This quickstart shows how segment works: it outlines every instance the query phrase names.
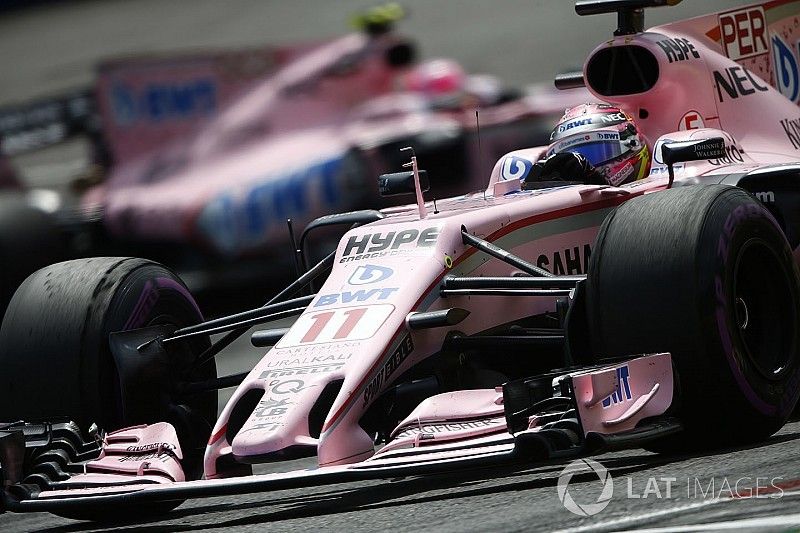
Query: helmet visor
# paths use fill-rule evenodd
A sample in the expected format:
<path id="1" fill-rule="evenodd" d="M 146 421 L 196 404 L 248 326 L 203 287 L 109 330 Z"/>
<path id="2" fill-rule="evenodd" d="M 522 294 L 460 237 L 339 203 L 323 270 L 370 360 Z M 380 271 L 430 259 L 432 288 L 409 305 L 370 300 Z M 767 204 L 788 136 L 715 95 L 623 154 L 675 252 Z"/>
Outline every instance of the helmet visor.
<path id="1" fill-rule="evenodd" d="M 554 144 L 548 151 L 547 155 L 563 152 L 574 152 L 583 155 L 592 166 L 597 166 L 620 156 L 629 149 L 620 141 L 619 133 L 613 132 L 593 132 L 591 133 L 581 134 L 568 138 L 562 140 Z"/>

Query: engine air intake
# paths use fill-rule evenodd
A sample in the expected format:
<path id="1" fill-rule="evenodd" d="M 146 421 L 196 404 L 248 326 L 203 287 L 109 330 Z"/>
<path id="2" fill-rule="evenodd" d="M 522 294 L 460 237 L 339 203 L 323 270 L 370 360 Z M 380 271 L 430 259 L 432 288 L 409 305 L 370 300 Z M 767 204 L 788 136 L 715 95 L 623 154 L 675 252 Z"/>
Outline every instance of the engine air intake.
<path id="1" fill-rule="evenodd" d="M 650 51 L 640 46 L 629 45 L 606 48 L 595 53 L 589 61 L 586 68 L 586 80 L 588 85 L 599 94 L 605 96 L 618 96 L 642 93 L 647 91 L 654 87 L 659 77 L 659 68 L 657 59 Z"/>

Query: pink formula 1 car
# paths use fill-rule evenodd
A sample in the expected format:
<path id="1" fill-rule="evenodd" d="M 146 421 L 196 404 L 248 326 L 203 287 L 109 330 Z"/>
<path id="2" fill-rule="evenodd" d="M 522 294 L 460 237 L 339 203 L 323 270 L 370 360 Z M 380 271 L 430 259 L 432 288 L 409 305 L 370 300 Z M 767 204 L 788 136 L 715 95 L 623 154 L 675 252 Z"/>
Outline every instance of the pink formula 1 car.
<path id="1" fill-rule="evenodd" d="M 546 142 L 550 124 L 564 108 L 592 97 L 584 88 L 560 93 L 550 88 L 509 89 L 493 76 L 467 74 L 458 63 L 443 58 L 417 62 L 414 43 L 393 28 L 403 12 L 396 4 L 368 10 L 360 19 L 363 30 L 327 42 L 257 50 L 246 54 L 129 58 L 103 64 L 95 92 L 111 167 L 105 180 L 82 196 L 81 211 L 90 221 L 99 220 L 91 254 L 102 255 L 121 249 L 161 261 L 190 276 L 186 282 L 198 289 L 210 284 L 245 285 L 255 277 L 263 283 L 266 257 L 275 277 L 286 278 L 274 264 L 291 255 L 284 253 L 287 217 L 300 227 L 320 216 L 335 212 L 392 205 L 376 193 L 374 177 L 397 168 L 405 158 L 398 149 L 411 144 L 436 179 L 432 184 L 431 197 L 442 198 L 483 188 L 492 163 L 505 152 Z"/>
<path id="2" fill-rule="evenodd" d="M 353 224 L 333 252 L 262 307 L 206 322 L 180 279 L 158 264 L 133 258 L 97 258 L 57 264 L 34 273 L 14 295 L 0 332 L 0 419 L 28 421 L 7 424 L 0 435 L 4 509 L 11 511 L 49 510 L 65 516 L 91 518 L 171 509 L 185 498 L 271 490 L 369 478 L 427 473 L 505 462 L 529 462 L 645 445 L 654 450 L 696 449 L 766 438 L 784 425 L 800 396 L 800 283 L 797 270 L 800 125 L 796 20 L 798 2 L 773 1 L 643 31 L 643 9 L 675 2 L 666 0 L 593 0 L 577 2 L 579 15 L 618 12 L 616 35 L 591 52 L 581 75 L 562 78 L 558 84 L 584 83 L 597 96 L 636 116 L 656 155 L 650 177 L 617 187 L 562 181 L 529 189 L 521 180 L 545 148 L 516 151 L 498 159 L 485 191 L 429 203 L 422 198 L 426 177 L 412 154 L 410 171 L 380 176 L 382 193 L 416 193 L 417 205 L 329 216 L 310 225 Z M 292 327 L 252 332 L 252 345 L 271 348 L 250 372 L 218 378 L 213 358 L 234 339 L 255 325 L 295 315 Z M 252 464 L 316 455 L 319 468 L 252 476 Z M 239 387 L 217 417 L 216 389 Z M 316 290 L 312 281 L 331 271 Z M 211 344 L 209 334 L 225 333 Z"/>

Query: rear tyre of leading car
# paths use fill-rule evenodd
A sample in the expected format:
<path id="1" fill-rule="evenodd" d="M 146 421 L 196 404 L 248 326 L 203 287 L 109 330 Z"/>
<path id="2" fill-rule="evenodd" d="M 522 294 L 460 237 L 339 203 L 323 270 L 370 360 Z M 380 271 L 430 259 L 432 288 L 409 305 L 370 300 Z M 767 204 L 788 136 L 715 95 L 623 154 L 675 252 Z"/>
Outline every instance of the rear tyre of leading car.
<path id="1" fill-rule="evenodd" d="M 28 203 L 23 196 L 18 194 L 2 193 L 0 197 L 0 319 L 16 289 L 25 278 L 37 269 L 66 258 L 66 244 L 53 217 Z"/>
<path id="2" fill-rule="evenodd" d="M 769 437 L 785 424 L 800 394 L 800 287 L 797 267 L 781 229 L 760 203 L 740 188 L 721 186 L 677 188 L 632 199 L 611 213 L 602 225 L 591 257 L 587 285 L 587 302 L 590 336 L 594 353 L 599 357 L 666 351 L 671 352 L 680 383 L 673 408 L 685 424 L 684 435 L 655 445 L 661 451 L 696 449 L 756 441 Z"/>

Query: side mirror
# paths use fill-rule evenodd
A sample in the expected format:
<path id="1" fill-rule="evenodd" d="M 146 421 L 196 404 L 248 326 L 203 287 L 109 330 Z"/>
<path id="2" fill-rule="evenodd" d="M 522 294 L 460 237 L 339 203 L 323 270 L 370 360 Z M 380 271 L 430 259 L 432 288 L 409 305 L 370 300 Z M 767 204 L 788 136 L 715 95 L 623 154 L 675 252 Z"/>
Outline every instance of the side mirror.
<path id="1" fill-rule="evenodd" d="M 725 140 L 721 137 L 716 137 L 707 139 L 666 143 L 661 146 L 661 154 L 663 162 L 668 166 L 669 178 L 668 189 L 672 186 L 674 179 L 674 172 L 673 165 L 678 162 L 694 161 L 721 158 L 726 156 L 725 145 Z"/>
<path id="2" fill-rule="evenodd" d="M 367 209 L 356 211 L 337 213 L 316 218 L 307 225 L 303 231 L 300 238 L 299 244 L 295 243 L 291 223 L 289 227 L 290 237 L 295 253 L 295 264 L 299 275 L 307 271 L 306 248 L 305 242 L 312 231 L 322 227 L 337 225 L 349 225 L 352 227 L 370 223 L 384 218 L 384 214 L 376 210 Z"/>
<path id="3" fill-rule="evenodd" d="M 378 187 L 381 196 L 389 196 L 403 194 L 415 194 L 414 174 L 412 170 L 403 172 L 393 173 L 380 175 L 378 179 Z M 420 185 L 422 192 L 428 191 L 430 187 L 426 170 L 419 170 Z"/>
<path id="4" fill-rule="evenodd" d="M 707 139 L 667 143 L 662 146 L 661 150 L 662 158 L 665 164 L 670 165 L 679 162 L 712 159 L 725 157 L 725 140 L 721 137 Z"/>

